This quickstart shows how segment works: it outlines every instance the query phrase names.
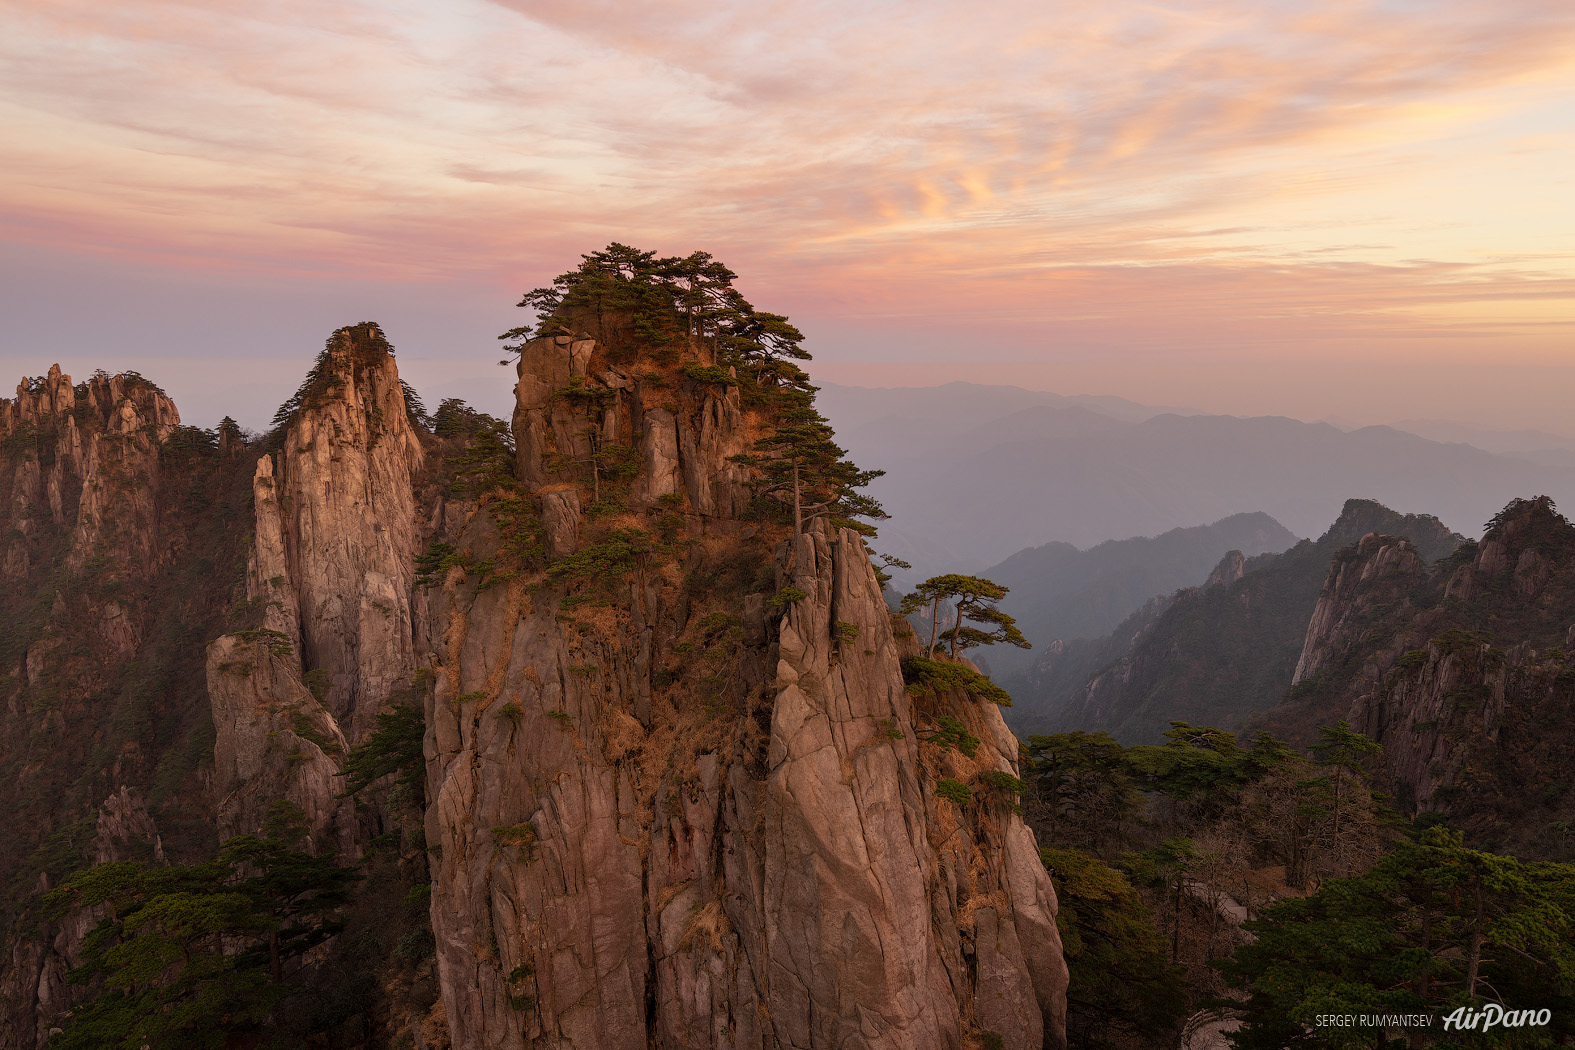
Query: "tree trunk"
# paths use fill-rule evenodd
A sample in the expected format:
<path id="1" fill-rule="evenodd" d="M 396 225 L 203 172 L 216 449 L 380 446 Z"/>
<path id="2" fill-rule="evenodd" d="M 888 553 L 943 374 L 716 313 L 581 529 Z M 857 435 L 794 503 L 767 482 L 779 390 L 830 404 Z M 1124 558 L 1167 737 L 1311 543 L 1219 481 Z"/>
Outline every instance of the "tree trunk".
<path id="1" fill-rule="evenodd" d="M 1425 902 L 1422 911 L 1422 947 L 1424 955 L 1424 967 L 1419 980 L 1419 995 L 1425 1002 L 1431 991 L 1430 983 L 1432 961 L 1431 934 L 1431 900 Z"/>
<path id="2" fill-rule="evenodd" d="M 794 533 L 795 537 L 803 534 L 803 523 L 800 484 L 799 465 L 797 457 L 793 461 L 793 492 L 794 514 Z"/>
<path id="3" fill-rule="evenodd" d="M 1179 962 L 1179 943 L 1181 924 L 1182 886 L 1182 877 L 1178 874 L 1176 882 L 1173 911 L 1172 952 L 1172 963 Z"/>
<path id="4" fill-rule="evenodd" d="M 1481 928 L 1484 907 L 1482 881 L 1480 875 L 1475 879 L 1475 901 L 1474 916 L 1469 945 L 1469 957 L 1466 977 L 1468 996 L 1474 999 L 1477 994 L 1477 986 L 1480 975 L 1481 950 L 1484 939 Z"/>
<path id="5" fill-rule="evenodd" d="M 939 595 L 932 600 L 932 625 L 927 654 L 928 659 L 933 660 L 938 627 L 938 619 Z"/>
<path id="6" fill-rule="evenodd" d="M 1211 912 L 1206 955 L 1206 961 L 1212 961 L 1215 941 L 1217 937 L 1220 911 L 1223 905 L 1221 895 L 1216 892 L 1211 891 Z"/>
<path id="7" fill-rule="evenodd" d="M 1335 856 L 1335 875 L 1340 876 L 1344 874 L 1343 867 L 1343 853 L 1340 840 L 1340 818 L 1342 769 L 1337 766 L 1334 774 L 1335 782 L 1333 840 L 1332 844 Z"/>
<path id="8" fill-rule="evenodd" d="M 1428 888 L 1428 899 L 1423 901 L 1422 912 L 1421 945 L 1423 953 L 1422 971 L 1418 981 L 1418 995 L 1426 1005 L 1431 991 L 1431 984 L 1430 980 L 1433 957 L 1431 946 L 1431 887 Z M 1425 1047 L 1429 1041 L 1421 1030 L 1413 1030 L 1409 1037 L 1408 1046 L 1414 1050 Z"/>
<path id="9" fill-rule="evenodd" d="M 963 621 L 963 612 L 965 600 L 959 600 L 956 609 L 956 619 L 952 629 L 953 636 L 950 647 L 950 656 L 954 661 L 957 657 L 958 643 Z"/>

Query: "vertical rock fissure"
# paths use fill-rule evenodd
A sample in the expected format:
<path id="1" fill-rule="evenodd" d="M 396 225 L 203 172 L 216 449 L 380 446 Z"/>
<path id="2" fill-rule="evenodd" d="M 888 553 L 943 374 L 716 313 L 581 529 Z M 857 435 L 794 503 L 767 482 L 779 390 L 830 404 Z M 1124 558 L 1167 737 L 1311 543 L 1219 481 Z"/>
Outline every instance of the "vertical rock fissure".
<path id="1" fill-rule="evenodd" d="M 966 873 L 973 896 L 999 901 L 991 968 L 953 969 L 943 946 L 959 939 L 934 841 L 937 803 L 929 791 L 885 604 L 859 535 L 815 517 L 802 530 L 740 519 L 752 496 L 748 472 L 734 461 L 769 424 L 768 411 L 668 366 L 613 367 L 607 347 L 566 333 L 526 342 L 521 353 L 514 420 L 516 479 L 542 512 L 543 562 L 514 569 L 535 610 L 510 618 L 468 571 L 452 570 L 415 608 L 421 663 L 437 673 L 428 751 L 429 839 L 437 854 L 432 909 L 448 1023 L 455 1046 L 618 1048 L 957 1048 L 978 1026 L 972 1003 L 983 993 L 1002 1005 L 992 1020 L 1010 1050 L 1056 1045 L 1065 971 L 1057 941 L 1033 941 L 1054 963 L 1033 970 L 1022 923 L 1054 936 L 1054 896 L 1043 868 L 1025 874 L 1006 861 L 1009 840 L 960 825 L 947 836 L 988 857 Z M 509 1008 L 506 974 L 477 966 L 466 945 L 491 928 L 501 958 L 531 968 L 537 997 L 528 1021 Z M 478 514 L 442 535 L 460 557 L 493 564 L 506 540 L 482 498 Z M 636 467 L 623 479 L 585 466 L 595 449 L 575 436 L 593 425 L 605 439 L 612 413 Z M 980 769 L 1014 768 L 999 726 L 981 734 Z M 996 709 L 959 694 L 942 702 L 972 706 L 967 720 L 1000 723 Z M 500 828 L 529 847 L 474 854 Z M 845 623 L 859 631 L 857 645 L 838 638 Z M 507 703 L 515 724 L 493 728 Z M 1032 893 L 1008 884 L 1030 878 Z"/>

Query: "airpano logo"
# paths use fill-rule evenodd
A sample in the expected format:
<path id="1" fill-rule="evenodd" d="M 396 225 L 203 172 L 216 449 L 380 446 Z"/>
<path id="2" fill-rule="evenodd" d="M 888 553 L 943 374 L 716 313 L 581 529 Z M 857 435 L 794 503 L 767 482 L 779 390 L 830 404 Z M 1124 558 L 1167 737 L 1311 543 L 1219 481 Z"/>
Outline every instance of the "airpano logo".
<path id="1" fill-rule="evenodd" d="M 1537 1009 L 1509 1010 L 1498 1004 L 1491 1003 L 1479 1009 L 1464 1007 L 1458 1008 L 1444 1018 L 1442 1027 L 1446 1031 L 1452 1030 L 1463 1031 L 1469 1030 L 1486 1032 L 1494 1028 L 1514 1028 L 1547 1026 L 1551 1021 L 1551 1011 L 1545 1008 Z"/>
<path id="2" fill-rule="evenodd" d="M 1552 1017 L 1550 1009 L 1510 1009 L 1498 1004 L 1490 1003 L 1480 1007 L 1460 1007 L 1445 1015 L 1437 1013 L 1400 1013 L 1390 1014 L 1368 1013 L 1319 1014 L 1314 1019 L 1315 1028 L 1373 1028 L 1389 1030 L 1412 1028 L 1429 1028 L 1442 1022 L 1440 1026 L 1444 1031 L 1472 1031 L 1487 1032 L 1494 1029 L 1544 1027 L 1550 1024 Z"/>

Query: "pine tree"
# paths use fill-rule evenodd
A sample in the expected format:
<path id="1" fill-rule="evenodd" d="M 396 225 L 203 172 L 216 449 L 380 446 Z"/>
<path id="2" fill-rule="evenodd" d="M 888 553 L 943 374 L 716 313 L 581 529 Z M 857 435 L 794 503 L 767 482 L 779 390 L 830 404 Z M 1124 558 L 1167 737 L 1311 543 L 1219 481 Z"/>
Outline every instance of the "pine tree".
<path id="1" fill-rule="evenodd" d="M 1335 873 L 1339 875 L 1349 874 L 1345 862 L 1342 818 L 1348 808 L 1353 789 L 1346 786 L 1348 781 L 1354 779 L 1362 794 L 1366 794 L 1364 760 L 1381 752 L 1381 746 L 1361 734 L 1350 729 L 1348 722 L 1342 719 L 1333 727 L 1319 727 L 1320 743 L 1309 748 L 1319 760 L 1332 768 L 1329 777 L 1333 799 L 1333 821 L 1331 847 L 1335 857 Z"/>
<path id="2" fill-rule="evenodd" d="M 898 610 L 905 616 L 930 605 L 931 633 L 926 657 L 933 660 L 937 637 L 939 607 L 942 602 L 955 602 L 955 622 L 952 628 L 939 634 L 939 639 L 949 643 L 949 655 L 955 660 L 959 651 L 978 646 L 1004 643 L 1026 649 L 1032 647 L 1016 627 L 1014 618 L 998 609 L 995 605 L 1009 593 L 1009 589 L 986 579 L 958 574 L 946 574 L 928 579 L 904 598 Z M 986 629 L 968 626 L 969 622 L 984 625 Z"/>
<path id="3" fill-rule="evenodd" d="M 340 930 L 337 916 L 359 874 L 328 856 L 314 856 L 296 848 L 304 833 L 298 808 L 276 803 L 262 834 L 228 839 L 214 861 L 164 867 L 135 862 L 100 865 L 74 874 L 45 897 L 45 905 L 57 918 L 71 912 L 97 911 L 102 917 L 81 943 L 82 964 L 68 974 L 68 982 L 93 987 L 99 994 L 71 1012 L 48 1045 L 54 1050 L 221 1050 L 234 1035 L 259 1029 L 284 994 L 287 966 Z"/>
<path id="4" fill-rule="evenodd" d="M 1317 1029 L 1320 1014 L 1449 1012 L 1458 1007 L 1481 1007 L 1487 998 L 1509 1006 L 1547 1007 L 1553 1022 L 1547 1027 L 1442 1034 L 1448 1045 L 1499 1046 L 1563 1045 L 1575 1032 L 1575 867 L 1519 860 L 1465 848 L 1460 834 L 1435 825 L 1383 858 L 1362 876 L 1329 880 L 1312 896 L 1279 901 L 1245 926 L 1256 940 L 1241 946 L 1221 967 L 1229 983 L 1248 997 L 1228 1005 L 1242 1014 L 1243 1029 L 1229 1038 L 1239 1048 L 1333 1045 L 1335 1033 Z"/>
<path id="5" fill-rule="evenodd" d="M 583 256 L 580 266 L 555 278 L 551 284 L 525 292 L 518 305 L 534 312 L 536 320 L 501 334 L 507 352 L 518 353 L 530 339 L 589 326 L 617 354 L 634 346 L 659 353 L 671 353 L 675 344 L 686 343 L 692 350 L 708 349 L 716 365 L 735 366 L 760 382 L 791 385 L 797 371 L 789 361 L 810 359 L 801 345 L 804 335 L 783 315 L 758 310 L 732 285 L 738 275 L 703 251 L 684 257 L 657 257 L 654 253 L 617 243 Z"/>
<path id="6" fill-rule="evenodd" d="M 817 517 L 830 516 L 869 535 L 874 529 L 852 522 L 853 517 L 881 518 L 886 516 L 877 501 L 858 490 L 885 472 L 861 470 L 845 458 L 845 451 L 834 443 L 831 425 L 814 409 L 811 394 L 791 389 L 782 395 L 772 431 L 755 442 L 752 453 L 734 458 L 760 472 L 762 481 L 757 494 L 782 502 L 792 515 L 795 536 L 803 534 L 805 524 Z"/>

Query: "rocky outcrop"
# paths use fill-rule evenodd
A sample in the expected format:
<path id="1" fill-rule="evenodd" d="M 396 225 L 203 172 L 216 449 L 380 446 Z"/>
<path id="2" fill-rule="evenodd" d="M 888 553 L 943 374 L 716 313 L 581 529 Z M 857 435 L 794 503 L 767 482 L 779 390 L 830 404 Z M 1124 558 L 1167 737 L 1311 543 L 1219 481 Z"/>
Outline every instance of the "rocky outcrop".
<path id="1" fill-rule="evenodd" d="M 98 813 L 92 846 L 93 862 L 98 864 L 147 859 L 162 864 L 165 860 L 161 837 L 141 795 L 123 784 L 116 792 L 105 799 Z"/>
<path id="2" fill-rule="evenodd" d="M 1372 597 L 1380 590 L 1388 601 L 1400 599 L 1409 588 L 1426 575 L 1427 566 L 1409 540 L 1370 533 L 1349 549 L 1336 556 L 1309 623 L 1301 654 L 1292 681 L 1292 686 L 1325 669 L 1336 653 L 1347 649 L 1354 640 L 1348 636 L 1352 625 L 1345 622 L 1349 604 L 1357 592 L 1362 592 L 1368 601 L 1383 600 Z"/>
<path id="3" fill-rule="evenodd" d="M 215 728 L 214 781 L 220 838 L 255 833 L 266 824 L 276 801 L 298 807 L 307 827 L 306 847 L 312 850 L 334 849 L 352 856 L 359 852 L 352 803 L 337 798 L 342 786 L 337 778 L 347 746 L 343 731 L 299 677 L 298 665 L 282 635 L 258 631 L 221 637 L 207 648 L 207 678 Z"/>
<path id="4" fill-rule="evenodd" d="M 970 761 L 920 741 L 925 722 L 903 684 L 897 641 L 867 553 L 855 532 L 816 527 L 775 547 L 738 519 L 745 479 L 728 458 L 749 441 L 752 423 L 728 384 L 613 372 L 595 345 L 565 337 L 529 343 L 522 357 L 516 425 L 520 472 L 546 508 L 561 499 L 591 423 L 606 443 L 640 449 L 641 470 L 626 489 L 633 508 L 674 496 L 684 532 L 611 579 L 575 585 L 563 576 L 481 583 L 458 565 L 417 603 L 421 659 L 430 667 L 427 830 L 434 861 L 432 912 L 445 1010 L 456 1047 L 961 1047 L 969 1032 L 994 1031 L 1013 1050 L 1063 1042 L 1065 971 L 1054 921 L 1055 898 L 1032 836 L 1006 799 L 987 794 L 963 809 L 934 795 L 935 776 L 1015 772 L 1016 744 L 995 709 L 962 695 L 945 699 L 984 742 Z M 485 508 L 449 525 L 444 541 L 488 564 L 507 538 Z M 776 599 L 703 582 L 763 566 Z M 606 526 L 582 526 L 581 546 L 614 543 Z M 560 550 L 571 531 L 548 522 L 549 544 Z"/>
<path id="5" fill-rule="evenodd" d="M 36 898 L 73 866 L 131 860 L 162 862 L 166 853 L 147 793 L 164 748 L 184 731 L 183 712 L 175 711 L 186 688 L 155 677 L 148 645 L 152 581 L 169 567 L 162 555 L 171 509 L 161 497 L 163 443 L 180 424 L 175 407 L 156 386 L 134 373 L 95 376 L 77 385 L 55 365 L 45 376 L 21 381 L 13 399 L 0 399 L 0 576 L 0 644 L 11 657 L 0 673 L 0 803 L 9 815 L 0 850 L 6 856 L 4 920 L 13 937 L 0 960 L 0 1048 L 31 1050 L 44 1039 L 78 991 L 65 980 L 94 916 L 81 914 L 52 923 L 27 912 Z M 200 626 L 200 603 L 189 597 L 184 610 Z M 165 767 L 169 785 L 187 786 L 186 777 Z M 151 648 L 167 644 L 171 636 L 162 633 Z M 157 721 L 163 735 L 142 732 Z"/>
<path id="6" fill-rule="evenodd" d="M 1538 855 L 1545 827 L 1575 815 L 1575 798 L 1565 789 L 1562 772 L 1575 757 L 1575 722 L 1569 717 L 1572 674 L 1566 645 L 1575 611 L 1575 529 L 1553 510 L 1550 500 L 1538 499 L 1513 503 L 1478 544 L 1468 544 L 1430 567 L 1407 540 L 1373 534 L 1336 556 L 1307 633 L 1295 686 L 1275 716 L 1310 724 L 1329 724 L 1341 718 L 1383 746 L 1380 774 L 1406 813 L 1442 809 L 1485 844 Z"/>
<path id="7" fill-rule="evenodd" d="M 210 646 L 208 673 L 223 766 L 225 719 L 246 719 L 237 736 L 251 741 L 252 730 L 271 719 L 262 710 L 299 712 L 307 705 L 329 726 L 316 743 L 275 736 L 266 754 L 308 754 L 311 760 L 280 781 L 269 760 L 242 747 L 253 773 L 236 772 L 237 781 L 251 781 L 263 768 L 271 771 L 246 790 L 311 800 L 312 827 L 318 834 L 341 817 L 329 787 L 345 745 L 364 738 L 393 688 L 409 680 L 414 666 L 411 598 L 419 524 L 414 482 L 426 455 L 410 419 L 391 349 L 375 324 L 363 324 L 335 331 L 298 396 L 283 432 L 282 450 L 259 458 L 252 481 L 255 526 L 248 560 L 247 597 L 261 611 L 261 627 L 281 640 L 259 665 L 270 669 L 240 691 L 219 667 L 237 662 L 228 638 Z M 239 833 L 260 813 L 243 792 L 224 818 L 226 828 Z M 309 675 L 322 696 L 321 705 L 303 683 Z M 340 825 L 335 842 L 347 849 L 349 831 Z"/>
<path id="8" fill-rule="evenodd" d="M 407 683 L 413 666 L 410 600 L 417 529 L 412 481 L 424 458 L 389 352 L 372 325 L 337 332 L 306 387 L 276 452 L 245 462 L 243 435 L 233 426 L 217 435 L 184 427 L 165 394 L 139 375 L 97 376 L 76 385 L 56 367 L 0 403 L 0 512 L 8 586 L 0 589 L 0 646 L 15 657 L 0 676 L 1 796 L 17 817 L 3 835 L 14 869 L 37 875 L 36 893 L 78 866 L 121 860 L 189 862 L 210 857 L 221 836 L 259 831 L 277 801 L 297 806 L 307 817 L 308 846 L 356 856 L 373 834 L 391 829 L 377 798 L 357 809 L 337 797 L 349 729 L 316 695 L 370 721 L 394 682 Z M 32 1050 L 75 994 L 64 982 L 84 930 L 39 919 L 34 898 L 10 894 L 5 919 L 32 933 L 7 948 L 11 962 L 0 964 L 0 1047 Z M 243 594 L 236 591 L 235 564 L 249 564 Z"/>
<path id="9" fill-rule="evenodd" d="M 300 642 L 301 632 L 299 599 L 291 578 L 290 538 L 281 501 L 282 493 L 274 468 L 274 455 L 264 455 L 258 459 L 252 483 L 255 526 L 248 565 L 247 596 L 250 601 L 262 604 L 264 629 L 276 631 L 290 641 L 292 648 Z"/>
<path id="10" fill-rule="evenodd" d="M 419 514 L 413 483 L 426 454 L 411 423 L 391 349 L 376 325 L 364 324 L 335 331 L 298 397 L 282 434 L 282 451 L 258 458 L 251 484 L 255 521 L 246 577 L 247 597 L 260 612 L 260 629 L 222 637 L 209 645 L 206 674 L 217 737 L 215 748 L 219 824 L 224 835 L 252 833 L 267 819 L 270 804 L 285 800 L 305 812 L 312 845 L 355 855 L 362 848 L 350 803 L 336 799 L 343 782 L 337 779 L 348 745 L 366 736 L 393 689 L 409 681 L 414 667 L 412 597 Z"/>
<path id="11" fill-rule="evenodd" d="M 12 578 L 27 577 L 45 523 L 72 531 L 66 567 L 77 573 L 97 554 L 103 561 L 99 570 L 138 574 L 151 570 L 156 551 L 159 446 L 179 424 L 179 413 L 164 392 L 135 373 L 113 376 L 98 374 L 76 387 L 56 364 L 44 377 L 19 382 L 14 400 L 0 399 L 0 437 L 15 449 L 9 505 L 13 537 L 0 561 L 0 573 Z"/>
<path id="12" fill-rule="evenodd" d="M 769 378 L 747 388 L 706 354 L 643 360 L 580 335 L 534 340 L 522 354 L 512 455 L 465 447 L 413 427 L 389 346 L 373 324 L 337 331 L 276 431 L 261 443 L 180 428 L 173 406 L 139 377 L 44 378 L 0 406 L 0 424 L 38 438 L 7 461 L 5 505 L 16 528 L 5 566 L 39 581 L 41 557 L 71 558 L 79 583 L 5 606 L 41 618 L 10 652 L 7 740 L 33 742 L 46 730 L 77 748 L 119 749 L 93 767 L 95 795 L 74 804 L 84 830 L 39 885 L 87 860 L 199 860 L 225 836 L 260 831 L 281 802 L 305 816 L 307 846 L 430 874 L 435 963 L 395 963 L 404 1029 L 417 1044 L 486 1047 L 968 1048 L 991 1034 L 1012 1050 L 1064 1045 L 1065 974 L 1050 880 L 1014 804 L 1018 747 L 995 706 L 962 691 L 909 690 L 900 660 L 915 651 L 910 630 L 889 615 L 860 535 L 817 519 L 800 535 L 757 511 L 745 454 L 773 423 Z M 417 696 L 425 714 L 425 853 L 394 815 L 396 789 L 340 800 L 345 753 L 374 730 L 378 713 Z M 75 994 L 65 981 L 89 918 L 15 941 L 0 973 L 1 1049 L 34 1050 Z M 174 696 L 212 716 L 212 764 L 187 759 L 208 729 L 157 707 Z M 967 757 L 932 740 L 943 716 L 979 739 Z M 156 712 L 159 736 L 122 733 L 123 712 Z M 189 494 L 212 522 L 173 514 L 171 494 Z M 62 680 L 106 707 L 59 699 Z M 935 788 L 941 778 L 972 787 L 968 802 Z M 106 740 L 71 728 L 107 724 Z"/>
<path id="13" fill-rule="evenodd" d="M 1246 557 L 1242 551 L 1233 550 L 1226 553 L 1210 574 L 1204 584 L 1205 588 L 1217 586 L 1227 586 L 1242 578 L 1245 573 Z"/>
<path id="14" fill-rule="evenodd" d="M 1124 744 L 1159 743 L 1171 719 L 1235 730 L 1265 728 L 1298 744 L 1308 742 L 1318 722 L 1279 707 L 1305 659 L 1309 622 L 1319 615 L 1320 596 L 1331 562 L 1370 533 L 1406 538 L 1419 565 L 1448 554 L 1461 540 L 1430 515 L 1401 515 L 1370 501 L 1349 500 L 1332 528 L 1316 541 L 1303 541 L 1285 553 L 1244 559 L 1239 569 L 1229 555 L 1206 587 L 1180 591 L 1152 621 L 1129 623 L 1131 649 L 1089 677 L 1086 685 L 1046 721 L 1050 730 L 1107 730 Z"/>
<path id="15" fill-rule="evenodd" d="M 159 460 L 157 444 L 161 438 L 156 411 L 145 416 L 147 404 L 123 397 L 108 411 L 104 429 L 93 432 L 89 441 L 77 520 L 67 564 L 72 571 L 79 571 L 95 554 L 134 571 L 147 571 L 154 563 L 157 538 L 157 506 L 159 486 Z M 156 406 L 162 394 L 149 398 Z"/>
<path id="16" fill-rule="evenodd" d="M 300 655 L 306 669 L 323 671 L 329 682 L 325 704 L 353 741 L 363 738 L 392 687 L 407 680 L 413 670 L 411 597 L 418 527 L 413 480 L 426 458 L 408 415 L 393 356 L 377 325 L 365 324 L 339 330 L 329 341 L 301 405 L 288 423 L 283 449 L 270 469 L 259 464 L 257 485 L 272 477 L 273 500 L 266 523 L 260 508 L 254 584 L 257 596 L 279 601 L 278 619 L 288 627 L 291 606 L 298 610 Z M 275 599 L 275 589 L 292 593 Z"/>

